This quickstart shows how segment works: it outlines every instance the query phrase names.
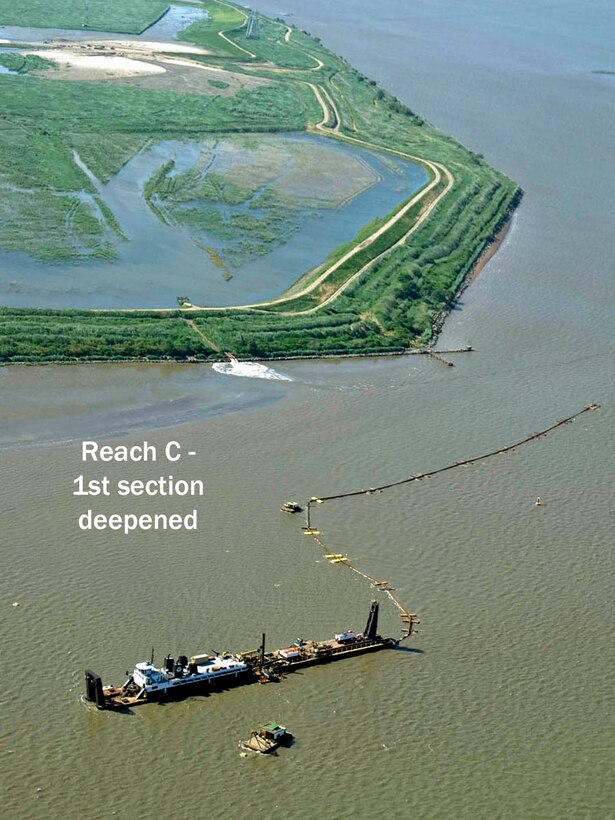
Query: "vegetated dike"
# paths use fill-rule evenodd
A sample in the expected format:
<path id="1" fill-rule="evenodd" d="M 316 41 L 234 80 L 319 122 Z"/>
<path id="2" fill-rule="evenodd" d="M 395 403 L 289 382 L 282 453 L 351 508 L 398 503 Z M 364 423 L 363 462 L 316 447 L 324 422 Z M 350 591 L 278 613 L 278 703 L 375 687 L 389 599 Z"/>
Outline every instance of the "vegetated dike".
<path id="1" fill-rule="evenodd" d="M 204 4 L 212 11 L 209 27 L 184 32 L 186 37 L 209 48 L 219 40 L 220 55 L 197 59 L 273 80 L 282 102 L 263 115 L 262 91 L 225 99 L 224 108 L 209 108 L 217 116 L 203 120 L 190 107 L 180 119 L 187 129 L 175 136 L 255 130 L 288 130 L 288 100 L 298 100 L 292 124 L 293 131 L 307 130 L 410 158 L 421 163 L 429 175 L 429 181 L 407 210 L 401 206 L 378 223 L 365 227 L 352 242 L 338 249 L 323 263 L 300 291 L 292 287 L 285 298 L 247 307 L 128 311 L 60 310 L 0 307 L 0 363 L 148 360 L 209 361 L 220 359 L 226 349 L 243 359 L 403 353 L 431 342 L 471 273 L 506 225 L 523 194 L 518 186 L 476 155 L 436 129 L 306 33 L 260 15 L 258 39 L 248 38 L 240 8 L 236 29 L 215 28 L 217 0 Z M 153 116 L 163 92 L 146 92 L 139 122 L 122 119 L 122 127 L 141 139 L 148 127 L 152 136 L 171 127 Z M 47 77 L 35 81 L 43 84 L 49 100 L 55 87 L 68 85 Z M 103 84 L 87 83 L 88 94 L 95 98 Z M 180 104 L 191 95 L 174 94 Z M 108 129 L 118 119 L 109 118 Z M 11 82 L 30 80 L 10 77 Z M 110 142 L 119 134 L 109 133 Z"/>

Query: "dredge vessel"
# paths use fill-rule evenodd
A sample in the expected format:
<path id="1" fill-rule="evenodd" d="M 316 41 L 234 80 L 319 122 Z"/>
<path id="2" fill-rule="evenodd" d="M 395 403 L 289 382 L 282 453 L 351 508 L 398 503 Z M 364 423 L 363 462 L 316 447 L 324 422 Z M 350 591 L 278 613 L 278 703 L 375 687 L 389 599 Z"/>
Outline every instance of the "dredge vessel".
<path id="1" fill-rule="evenodd" d="M 100 709 L 125 709 L 148 702 L 179 699 L 193 694 L 205 694 L 212 690 L 250 683 L 279 680 L 286 674 L 300 668 L 330 662 L 399 645 L 399 639 L 381 637 L 378 633 L 378 618 L 379 604 L 373 600 L 364 632 L 357 634 L 351 630 L 335 634 L 334 638 L 321 642 L 299 639 L 292 645 L 269 653 L 265 652 L 265 634 L 258 649 L 242 653 L 203 654 L 190 657 L 181 654 L 177 659 L 167 656 L 161 669 L 155 666 L 153 660 L 137 663 L 122 686 L 103 686 L 100 676 L 86 669 L 86 698 Z"/>

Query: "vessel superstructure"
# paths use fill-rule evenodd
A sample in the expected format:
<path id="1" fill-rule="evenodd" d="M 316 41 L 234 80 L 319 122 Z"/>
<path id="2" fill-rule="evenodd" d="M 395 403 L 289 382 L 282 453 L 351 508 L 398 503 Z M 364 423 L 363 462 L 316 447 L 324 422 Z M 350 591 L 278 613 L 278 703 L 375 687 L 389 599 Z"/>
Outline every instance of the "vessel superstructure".
<path id="1" fill-rule="evenodd" d="M 298 639 L 290 646 L 267 653 L 265 649 L 265 634 L 258 649 L 236 654 L 227 653 L 194 655 L 190 658 L 182 654 L 176 659 L 167 655 L 161 669 L 153 663 L 153 654 L 149 661 L 138 662 L 122 686 L 103 686 L 101 677 L 86 669 L 86 698 L 102 709 L 122 709 L 157 700 L 174 699 L 246 683 L 279 680 L 286 674 L 300 668 L 333 661 L 396 646 L 400 640 L 380 636 L 377 631 L 379 605 L 375 600 L 371 606 L 366 628 L 361 634 L 348 629 L 338 633 L 331 639 L 320 641 Z"/>

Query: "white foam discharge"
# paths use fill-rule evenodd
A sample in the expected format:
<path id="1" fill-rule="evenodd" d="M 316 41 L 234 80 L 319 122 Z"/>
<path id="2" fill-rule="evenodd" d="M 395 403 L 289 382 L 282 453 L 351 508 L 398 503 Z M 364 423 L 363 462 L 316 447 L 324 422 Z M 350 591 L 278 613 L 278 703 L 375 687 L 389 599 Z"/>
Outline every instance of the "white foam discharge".
<path id="1" fill-rule="evenodd" d="M 215 363 L 211 366 L 216 372 L 228 375 L 239 376 L 249 378 L 256 378 L 272 380 L 293 381 L 289 376 L 280 373 L 262 364 L 254 362 L 240 362 L 233 358 L 227 362 L 221 362 Z"/>

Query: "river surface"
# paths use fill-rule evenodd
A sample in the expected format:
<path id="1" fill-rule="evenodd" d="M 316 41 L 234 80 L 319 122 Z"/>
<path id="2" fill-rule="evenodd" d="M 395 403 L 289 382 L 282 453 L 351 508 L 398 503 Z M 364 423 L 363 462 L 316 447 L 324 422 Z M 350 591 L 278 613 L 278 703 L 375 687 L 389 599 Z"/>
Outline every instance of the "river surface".
<path id="1" fill-rule="evenodd" d="M 453 369 L 426 357 L 280 363 L 274 369 L 291 380 L 238 376 L 193 364 L 5 368 L 0 371 L 2 572 L 0 575 L 2 814 L 11 818 L 131 818 L 152 813 L 178 818 L 266 815 L 271 818 L 613 818 L 613 590 L 615 341 L 613 332 L 613 135 L 615 133 L 614 78 L 593 71 L 614 69 L 612 4 L 572 3 L 255 1 L 263 11 L 288 17 L 520 183 L 527 192 L 503 247 L 466 292 L 446 323 L 439 346 L 446 348 L 472 343 L 476 353 L 456 354 Z M 381 595 L 383 633 L 395 635 L 400 624 L 384 597 L 343 568 L 322 562 L 317 546 L 278 507 L 285 500 L 383 483 L 505 445 L 593 401 L 602 409 L 516 452 L 382 494 L 317 507 L 317 522 L 331 544 L 348 553 L 362 569 L 392 582 L 405 605 L 420 614 L 413 651 L 389 651 L 328 667 L 317 667 L 275 685 L 244 688 L 166 706 L 145 706 L 126 716 L 95 712 L 81 702 L 84 667 L 117 682 L 154 644 L 156 654 L 253 648 L 265 629 L 272 647 L 302 636 L 326 637 L 349 626 L 362 629 L 372 596 Z M 71 497 L 72 482 L 82 472 L 91 478 L 172 475 L 206 481 L 203 499 L 85 499 Z M 89 505 L 98 512 L 186 512 L 196 506 L 200 515 L 197 533 L 81 534 L 75 521 Z M 81 465 L 77 442 L 84 437 L 162 445 L 174 438 L 198 454 L 178 464 Z M 237 743 L 254 725 L 269 719 L 284 723 L 298 737 L 279 757 L 240 757 Z"/>

